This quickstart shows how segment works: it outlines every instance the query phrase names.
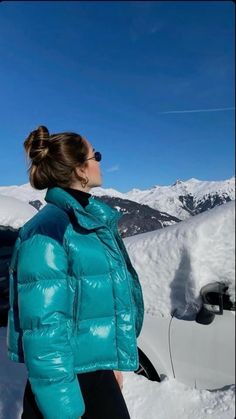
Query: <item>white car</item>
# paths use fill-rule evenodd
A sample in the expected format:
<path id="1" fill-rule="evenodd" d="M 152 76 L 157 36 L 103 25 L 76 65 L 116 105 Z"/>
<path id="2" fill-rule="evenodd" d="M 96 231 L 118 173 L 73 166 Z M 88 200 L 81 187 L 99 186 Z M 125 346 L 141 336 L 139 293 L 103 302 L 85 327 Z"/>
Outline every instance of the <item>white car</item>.
<path id="1" fill-rule="evenodd" d="M 138 339 L 140 366 L 136 372 L 143 375 L 152 380 L 160 381 L 166 376 L 175 378 L 179 381 L 191 386 L 201 389 L 218 389 L 235 383 L 235 304 L 230 301 L 226 292 L 228 287 L 221 283 L 216 282 L 203 287 L 201 293 L 203 305 L 195 319 L 181 319 L 174 314 L 167 317 L 155 316 L 145 313 L 142 331 Z"/>
<path id="2" fill-rule="evenodd" d="M 198 215 L 179 223 L 159 230 L 134 236 L 123 239 L 133 265 L 138 273 L 144 296 L 145 315 L 142 329 L 138 339 L 140 365 L 136 373 L 145 375 L 148 379 L 160 381 L 166 376 L 171 377 L 187 385 L 200 389 L 219 389 L 235 383 L 235 296 L 234 265 L 235 255 L 234 228 L 234 202 L 230 202 Z"/>

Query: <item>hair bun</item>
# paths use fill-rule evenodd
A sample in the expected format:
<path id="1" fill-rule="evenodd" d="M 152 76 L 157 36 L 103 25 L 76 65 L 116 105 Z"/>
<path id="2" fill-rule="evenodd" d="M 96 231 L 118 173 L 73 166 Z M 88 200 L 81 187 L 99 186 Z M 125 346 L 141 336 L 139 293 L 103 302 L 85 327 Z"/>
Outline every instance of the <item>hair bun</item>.
<path id="1" fill-rule="evenodd" d="M 47 154 L 49 149 L 50 139 L 49 131 L 44 125 L 40 126 L 35 130 L 31 132 L 25 141 L 24 144 L 25 149 L 29 157 L 32 161 L 33 164 L 37 164 L 40 163 Z"/>
<path id="2" fill-rule="evenodd" d="M 34 131 L 35 133 L 35 137 L 36 135 L 39 140 L 48 140 L 49 138 L 49 132 L 47 128 L 48 127 L 46 127 L 42 125 L 37 128 L 38 129 Z"/>

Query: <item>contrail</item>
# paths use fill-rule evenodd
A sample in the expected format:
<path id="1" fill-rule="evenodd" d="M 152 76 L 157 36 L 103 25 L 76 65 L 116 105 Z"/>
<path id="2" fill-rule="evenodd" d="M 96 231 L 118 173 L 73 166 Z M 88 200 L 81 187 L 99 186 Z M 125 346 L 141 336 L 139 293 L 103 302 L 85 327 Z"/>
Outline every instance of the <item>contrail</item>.
<path id="1" fill-rule="evenodd" d="M 174 111 L 158 112 L 160 114 L 166 114 L 183 113 L 189 113 L 206 112 L 213 112 L 222 111 L 235 110 L 235 108 L 234 107 L 230 107 L 228 108 L 211 108 L 207 109 L 189 110 Z"/>
<path id="2" fill-rule="evenodd" d="M 114 172 L 119 170 L 119 165 L 115 165 L 111 167 L 106 170 L 108 172 Z"/>

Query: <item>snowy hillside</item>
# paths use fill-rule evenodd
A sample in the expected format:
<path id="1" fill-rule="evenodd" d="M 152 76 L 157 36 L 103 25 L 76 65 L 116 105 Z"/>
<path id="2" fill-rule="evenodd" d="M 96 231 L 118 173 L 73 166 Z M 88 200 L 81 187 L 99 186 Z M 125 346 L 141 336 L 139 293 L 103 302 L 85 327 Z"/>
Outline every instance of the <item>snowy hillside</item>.
<path id="1" fill-rule="evenodd" d="M 202 286 L 215 281 L 224 282 L 229 285 L 229 289 L 231 301 L 235 301 L 235 282 L 234 278 L 235 272 L 234 260 L 235 248 L 234 228 L 235 222 L 235 202 L 230 202 L 215 208 L 208 212 L 203 213 L 175 225 L 159 230 L 123 239 L 132 261 L 139 275 L 142 285 L 146 311 L 154 315 L 158 311 L 164 315 L 172 312 L 174 308 L 178 308 L 178 314 L 190 317 L 199 310 L 201 304 L 199 293 Z"/>
<path id="2" fill-rule="evenodd" d="M 125 193 L 110 188 L 106 189 L 100 187 L 92 188 L 91 193 L 96 196 L 100 197 L 102 196 L 115 197 L 128 200 L 147 205 L 156 210 L 167 213 L 182 220 L 186 219 L 193 215 L 203 212 L 216 206 L 235 199 L 235 176 L 229 179 L 222 181 L 201 181 L 194 178 L 185 181 L 177 180 L 174 184 L 166 186 L 160 186 L 156 185 L 146 190 L 133 189 Z M 44 197 L 47 190 L 38 191 L 32 188 L 29 183 L 22 185 L 0 186 L 0 194 L 14 197 L 26 202 L 39 199 L 45 206 Z"/>
<path id="3" fill-rule="evenodd" d="M 235 199 L 235 179 L 233 176 L 231 179 L 223 181 L 200 181 L 193 178 L 186 181 L 176 181 L 173 185 L 167 186 L 159 186 L 157 185 L 147 190 L 133 189 L 125 194 L 126 198 L 141 203 L 149 205 L 151 207 L 160 211 L 164 211 L 181 219 L 185 219 L 192 215 L 202 212 L 215 206 L 226 202 Z"/>
<path id="4" fill-rule="evenodd" d="M 230 179 L 222 181 L 201 181 L 194 178 L 184 181 L 178 180 L 171 185 L 165 186 L 154 185 L 154 186 L 146 190 L 142 190 L 135 188 L 125 193 L 121 193 L 113 189 L 94 188 L 90 191 L 98 196 L 108 195 L 106 196 L 118 197 L 147 205 L 154 209 L 165 212 L 182 220 L 189 218 L 190 215 L 194 215 L 203 212 L 216 206 L 235 199 L 235 177 L 230 178 Z"/>
<path id="5" fill-rule="evenodd" d="M 44 199 L 44 197 L 46 193 L 46 189 L 40 191 L 33 188 L 30 184 L 31 183 L 28 183 L 20 185 L 4 186 L 0 186 L 0 194 L 14 197 L 26 202 L 27 202 L 35 200 L 41 200 L 42 203 L 45 204 Z M 106 195 L 110 196 L 123 197 L 123 194 L 113 189 L 104 189 L 102 188 L 99 187 L 91 189 L 91 193 L 97 196 L 101 196 Z"/>
<path id="6" fill-rule="evenodd" d="M 103 201 L 124 214 L 119 223 L 119 230 L 122 237 L 126 237 L 141 233 L 156 230 L 180 221 L 179 219 L 164 212 L 160 212 L 146 205 L 140 204 L 136 202 L 120 198 L 119 197 L 103 196 L 94 195 L 97 199 Z M 38 210 L 42 209 L 46 205 L 46 201 L 44 199 L 47 189 L 40 191 L 34 189 L 27 183 L 26 185 L 14 186 L 8 188 L 0 187 L 0 197 L 11 197 L 15 196 L 20 200 L 30 204 L 32 206 Z"/>
<path id="7" fill-rule="evenodd" d="M 4 195 L 16 198 L 22 201 L 27 202 L 38 199 L 43 201 L 46 191 L 46 189 L 41 191 L 35 189 L 31 187 L 32 186 L 28 183 L 21 185 L 4 186 L 0 186 L 0 195 Z"/>

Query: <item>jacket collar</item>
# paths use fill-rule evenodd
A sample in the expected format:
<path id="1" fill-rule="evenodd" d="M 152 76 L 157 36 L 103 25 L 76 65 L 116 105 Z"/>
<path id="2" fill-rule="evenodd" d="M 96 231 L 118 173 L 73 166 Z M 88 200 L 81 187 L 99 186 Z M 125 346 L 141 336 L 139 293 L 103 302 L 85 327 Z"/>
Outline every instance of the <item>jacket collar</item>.
<path id="1" fill-rule="evenodd" d="M 68 213 L 73 211 L 75 215 L 79 225 L 89 230 L 94 229 L 101 227 L 106 226 L 113 228 L 115 223 L 121 218 L 123 214 L 101 201 L 96 199 L 94 196 L 89 197 L 89 203 L 86 207 L 86 209 L 70 194 L 61 188 L 59 187 L 51 187 L 53 188 L 48 188 L 44 199 L 46 202 L 51 203 L 61 208 Z"/>

